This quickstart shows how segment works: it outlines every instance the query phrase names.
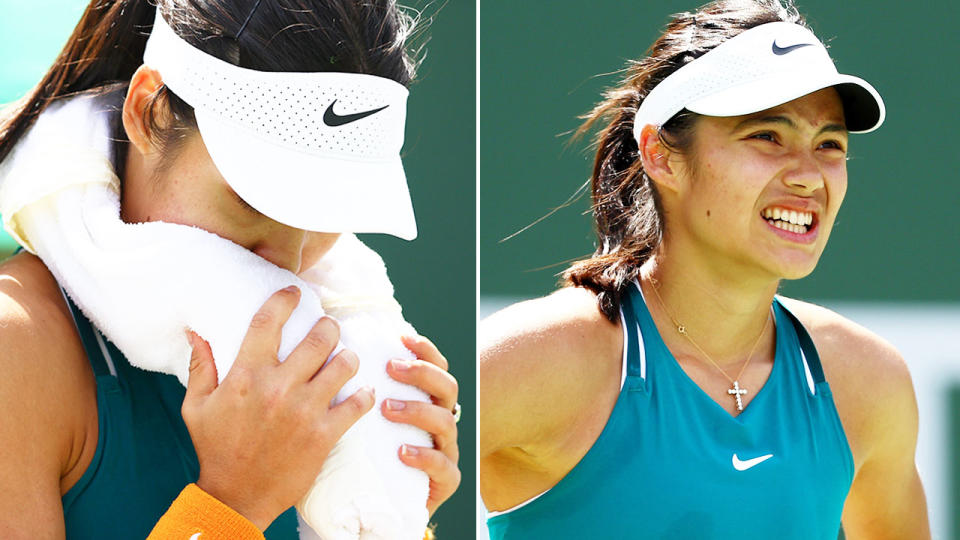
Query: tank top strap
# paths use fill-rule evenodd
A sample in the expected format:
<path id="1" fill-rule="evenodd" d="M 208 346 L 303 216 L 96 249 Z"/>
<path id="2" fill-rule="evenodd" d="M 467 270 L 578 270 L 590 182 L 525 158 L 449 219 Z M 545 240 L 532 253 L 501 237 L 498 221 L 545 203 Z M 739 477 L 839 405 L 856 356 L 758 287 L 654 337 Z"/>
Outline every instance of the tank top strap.
<path id="1" fill-rule="evenodd" d="M 637 316 L 636 303 L 643 300 L 637 298 L 639 291 L 634 281 L 621 293 L 621 320 L 624 332 L 624 349 L 626 369 L 626 375 L 646 380 L 646 365 L 645 350 L 640 329 L 640 322 Z"/>
<path id="2" fill-rule="evenodd" d="M 809 333 L 799 320 L 776 296 L 774 299 L 775 306 L 781 310 L 787 317 L 791 323 L 794 329 L 799 342 L 801 355 L 807 370 L 807 374 L 812 380 L 812 386 L 825 382 L 825 377 L 817 350 Z"/>
<path id="3" fill-rule="evenodd" d="M 103 336 L 91 323 L 61 287 L 60 291 L 68 305 L 87 357 L 97 378 L 111 376 L 116 379 L 117 373 L 108 346 L 107 340 Z"/>

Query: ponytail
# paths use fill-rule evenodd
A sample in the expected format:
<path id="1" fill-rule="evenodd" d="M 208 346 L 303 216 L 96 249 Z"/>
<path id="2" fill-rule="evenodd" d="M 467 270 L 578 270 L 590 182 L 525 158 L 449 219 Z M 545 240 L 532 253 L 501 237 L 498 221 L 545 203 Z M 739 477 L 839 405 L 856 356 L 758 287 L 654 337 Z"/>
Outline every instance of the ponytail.
<path id="1" fill-rule="evenodd" d="M 641 265 L 653 255 L 660 243 L 663 231 L 662 213 L 656 188 L 644 172 L 638 156 L 638 148 L 632 132 L 634 115 L 641 102 L 639 82 L 650 77 L 649 69 L 643 69 L 643 61 L 630 73 L 622 86 L 606 92 L 606 100 L 597 105 L 577 132 L 578 137 L 600 122 L 606 122 L 607 126 L 598 135 L 596 140 L 597 150 L 591 178 L 593 213 L 599 245 L 593 257 L 575 263 L 563 273 L 565 284 L 589 288 L 597 295 L 599 308 L 611 322 L 617 317 L 622 293 L 639 274 Z"/>
<path id="2" fill-rule="evenodd" d="M 0 119 L 0 161 L 2 161 L 43 110 L 56 99 L 85 91 L 108 88 L 112 83 L 127 83 L 141 64 L 149 29 L 152 25 L 156 8 L 147 0 L 92 0 L 57 59 L 38 84 Z"/>

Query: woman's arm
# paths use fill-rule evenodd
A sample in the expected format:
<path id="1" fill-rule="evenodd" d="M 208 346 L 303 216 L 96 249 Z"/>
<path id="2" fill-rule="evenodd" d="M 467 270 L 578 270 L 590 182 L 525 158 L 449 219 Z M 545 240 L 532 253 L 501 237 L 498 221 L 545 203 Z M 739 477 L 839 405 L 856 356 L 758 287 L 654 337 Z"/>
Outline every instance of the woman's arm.
<path id="1" fill-rule="evenodd" d="M 61 538 L 65 535 L 59 483 L 70 441 L 70 422 L 59 415 L 68 412 L 66 395 L 57 396 L 57 390 L 65 388 L 63 384 L 46 376 L 44 366 L 50 363 L 38 358 L 40 351 L 26 348 L 32 333 L 24 321 L 10 316 L 8 307 L 0 296 L 0 341 L 4 347 L 0 355 L 0 407 L 4 411 L 0 418 L 0 487 L 0 537 L 14 539 Z"/>
<path id="2" fill-rule="evenodd" d="M 585 289 L 567 288 L 546 297 L 513 305 L 483 320 L 478 327 L 479 367 L 479 408 L 480 484 L 482 495 L 489 508 L 509 507 L 551 486 L 572 468 L 592 445 L 613 409 L 619 391 L 622 351 L 622 336 L 619 326 L 608 321 L 597 308 L 595 295 Z"/>
<path id="3" fill-rule="evenodd" d="M 68 315 L 42 293 L 49 287 L 31 271 L 31 265 L 20 256 L 21 261 L 7 261 L 0 271 L 0 411 L 0 527 L 0 538 L 61 538 L 65 535 L 61 496 L 82 474 L 94 454 L 97 438 L 95 404 L 95 383 Z"/>
<path id="4" fill-rule="evenodd" d="M 871 433 L 871 449 L 857 472 L 844 508 L 843 523 L 846 538 L 850 540 L 875 539 L 929 539 L 931 535 L 924 492 L 915 462 L 918 427 L 918 412 L 911 379 L 895 350 L 889 358 L 900 364 L 900 368 L 891 366 L 883 381 L 872 389 L 875 406 L 865 429 Z"/>
<path id="5" fill-rule="evenodd" d="M 902 356 L 892 345 L 868 330 L 822 307 L 787 299 L 784 303 L 798 316 L 810 333 L 820 354 L 827 379 L 855 460 L 856 474 L 843 511 L 844 533 L 849 540 L 874 539 L 930 539 L 930 532 L 925 497 L 915 462 L 918 428 L 918 412 L 912 380 Z"/>

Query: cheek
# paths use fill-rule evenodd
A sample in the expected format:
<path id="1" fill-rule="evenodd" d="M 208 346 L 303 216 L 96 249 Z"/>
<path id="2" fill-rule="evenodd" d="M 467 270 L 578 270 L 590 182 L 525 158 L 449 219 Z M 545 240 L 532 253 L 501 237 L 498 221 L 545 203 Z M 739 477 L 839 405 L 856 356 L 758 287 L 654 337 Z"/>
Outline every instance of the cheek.
<path id="1" fill-rule="evenodd" d="M 836 218 L 846 194 L 848 183 L 845 164 L 842 166 L 838 166 L 835 171 L 829 172 L 825 176 L 826 208 L 827 208 L 824 223 L 832 225 Z"/>
<path id="2" fill-rule="evenodd" d="M 837 175 L 836 179 L 831 181 L 828 185 L 828 190 L 829 204 L 833 207 L 838 210 L 844 200 L 848 185 L 848 181 L 845 166 L 841 173 Z"/>
<path id="3" fill-rule="evenodd" d="M 690 206 L 688 214 L 691 218 L 707 221 L 710 226 L 720 226 L 731 227 L 737 224 L 748 223 L 750 218 L 756 213 L 755 207 L 764 186 L 751 184 L 750 179 L 760 177 L 741 167 L 735 170 L 728 170 L 719 165 L 703 169 L 702 173 L 698 174 L 689 197 Z"/>

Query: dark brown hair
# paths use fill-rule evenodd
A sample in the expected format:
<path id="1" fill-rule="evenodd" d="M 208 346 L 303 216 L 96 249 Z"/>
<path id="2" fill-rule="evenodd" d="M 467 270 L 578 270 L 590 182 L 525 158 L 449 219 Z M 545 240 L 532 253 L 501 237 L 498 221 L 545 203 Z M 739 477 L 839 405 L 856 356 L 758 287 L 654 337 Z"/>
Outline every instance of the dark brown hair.
<path id="1" fill-rule="evenodd" d="M 366 73 L 392 79 L 406 86 L 414 76 L 416 61 L 408 51 L 406 41 L 413 27 L 413 18 L 399 8 L 393 0 L 199 0 L 91 0 L 80 21 L 53 65 L 34 89 L 7 111 L 0 123 L 0 162 L 41 113 L 54 100 L 82 92 L 124 92 L 133 74 L 142 63 L 142 56 L 157 9 L 162 9 L 165 19 L 179 36 L 194 46 L 220 59 L 242 67 L 263 71 L 338 72 Z M 151 135 L 165 156 L 170 156 L 189 133 L 196 129 L 196 121 L 191 107 L 164 86 L 154 96 L 145 114 Z M 118 110 L 111 125 L 113 134 L 118 141 L 115 151 L 125 152 L 126 144 Z M 163 107 L 172 120 L 164 125 L 157 123 L 159 107 Z M 122 166 L 124 159 L 114 159 Z"/>
<path id="2" fill-rule="evenodd" d="M 629 62 L 622 82 L 604 93 L 604 99 L 583 117 L 585 121 L 575 135 L 582 135 L 598 124 L 605 125 L 596 138 L 597 151 L 591 176 L 593 217 L 595 221 L 598 244 L 593 257 L 575 263 L 562 274 L 566 284 L 589 288 L 597 294 L 600 309 L 611 322 L 616 320 L 622 293 L 639 274 L 640 268 L 655 252 L 660 244 L 664 228 L 658 194 L 655 187 L 643 170 L 633 132 L 633 119 L 641 103 L 654 87 L 679 68 L 741 32 L 766 23 L 781 21 L 805 24 L 790 0 L 720 0 L 707 4 L 697 11 L 676 14 L 642 59 Z M 666 122 L 659 131 L 662 144 L 681 153 L 689 149 L 697 115 L 685 109 Z"/>

